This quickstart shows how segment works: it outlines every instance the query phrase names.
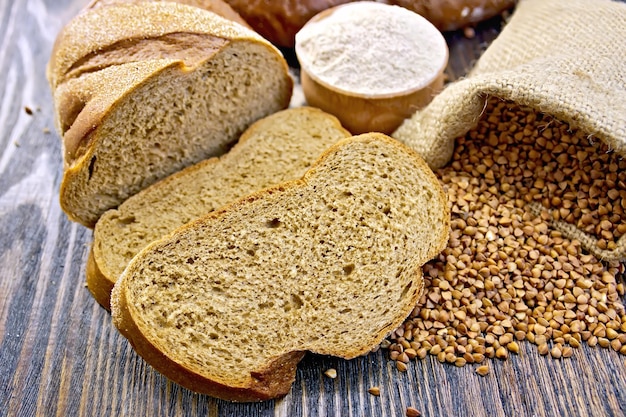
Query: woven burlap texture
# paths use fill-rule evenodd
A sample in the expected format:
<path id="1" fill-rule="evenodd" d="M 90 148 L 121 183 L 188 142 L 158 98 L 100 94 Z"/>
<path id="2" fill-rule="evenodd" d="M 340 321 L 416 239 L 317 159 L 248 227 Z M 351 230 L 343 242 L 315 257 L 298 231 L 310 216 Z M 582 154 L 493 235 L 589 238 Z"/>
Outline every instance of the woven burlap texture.
<path id="1" fill-rule="evenodd" d="M 487 49 L 466 77 L 450 84 L 425 108 L 405 121 L 392 136 L 418 151 L 433 168 L 443 167 L 448 163 L 452 155 L 456 138 L 464 135 L 476 125 L 485 107 L 487 98 L 493 96 L 512 101 L 551 115 L 569 125 L 603 141 L 612 149 L 626 156 L 626 4 L 607 0 L 522 0 L 500 34 Z M 618 246 L 614 251 L 603 251 L 598 249 L 593 238 L 566 224 L 557 224 L 558 228 L 568 235 L 581 241 L 588 250 L 603 259 L 626 259 L 626 241 L 623 237 L 617 242 Z"/>

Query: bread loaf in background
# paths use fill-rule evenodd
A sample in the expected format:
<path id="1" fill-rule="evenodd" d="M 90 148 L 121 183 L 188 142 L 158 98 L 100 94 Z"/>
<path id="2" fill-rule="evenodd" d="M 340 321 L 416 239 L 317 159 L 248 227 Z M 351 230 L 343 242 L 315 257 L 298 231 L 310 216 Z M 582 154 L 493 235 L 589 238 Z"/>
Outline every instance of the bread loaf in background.
<path id="1" fill-rule="evenodd" d="M 225 0 L 248 22 L 251 27 L 276 45 L 289 48 L 295 45 L 295 34 L 303 27 L 306 22 L 319 12 L 338 5 L 355 1 L 357 0 Z M 514 6 L 517 0 L 376 0 L 382 3 L 401 6 L 420 14 L 436 26 L 439 30 L 446 31 L 457 30 L 493 17 Z"/>
<path id="2" fill-rule="evenodd" d="M 227 19 L 231 20 L 249 28 L 251 28 L 247 23 L 229 4 L 222 0 L 91 0 L 93 1 L 86 6 L 86 9 L 94 9 L 100 7 L 126 3 L 129 4 L 136 4 L 149 1 L 173 1 L 178 3 L 200 8 L 217 14 Z"/>
<path id="3" fill-rule="evenodd" d="M 116 209 L 109 210 L 101 216 L 94 229 L 94 238 L 87 268 L 87 285 L 94 298 L 105 308 L 110 309 L 110 294 L 114 284 L 133 257 L 146 246 L 187 223 L 244 196 L 280 182 L 301 178 L 314 161 L 328 148 L 339 140 L 350 136 L 335 117 L 311 107 L 299 107 L 281 111 L 255 122 L 242 136 L 239 141 L 228 153 L 221 157 L 208 159 L 172 175 L 129 198 Z"/>
<path id="4" fill-rule="evenodd" d="M 288 392 L 295 377 L 296 366 L 306 351 L 350 359 L 369 352 L 403 321 L 412 310 L 423 290 L 421 267 L 446 247 L 449 230 L 449 211 L 446 195 L 436 176 L 417 153 L 383 134 L 372 133 L 341 140 L 326 151 L 300 180 L 286 182 L 252 194 L 185 226 L 146 247 L 135 256 L 115 285 L 111 300 L 113 323 L 148 363 L 172 380 L 192 390 L 229 400 L 254 401 L 280 397 Z"/>
<path id="5" fill-rule="evenodd" d="M 281 52 L 256 33 L 239 24 L 197 7 L 158 1 L 133 4 L 115 4 L 87 9 L 69 22 L 57 38 L 47 70 L 48 79 L 54 96 L 56 126 L 64 142 L 64 173 L 60 193 L 61 206 L 71 219 L 92 228 L 100 215 L 151 184 L 198 161 L 226 152 L 246 128 L 255 121 L 288 106 L 294 85 Z"/>
<path id="6" fill-rule="evenodd" d="M 496 16 L 512 8 L 516 4 L 517 0 L 385 0 L 386 3 L 402 6 L 423 16 L 441 31 L 452 31 L 473 25 Z"/>

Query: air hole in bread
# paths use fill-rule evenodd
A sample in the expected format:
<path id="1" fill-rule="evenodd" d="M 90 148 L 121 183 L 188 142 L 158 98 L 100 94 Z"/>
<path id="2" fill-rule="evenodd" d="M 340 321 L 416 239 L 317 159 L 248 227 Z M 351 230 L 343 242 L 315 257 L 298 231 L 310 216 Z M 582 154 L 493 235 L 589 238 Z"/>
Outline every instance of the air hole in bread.
<path id="1" fill-rule="evenodd" d="M 127 215 L 129 216 L 120 217 L 119 216 L 117 220 L 122 224 L 125 225 L 129 225 L 135 222 L 136 220 L 135 216 L 131 215 Z"/>
<path id="2" fill-rule="evenodd" d="M 92 178 L 94 170 L 95 170 L 95 165 L 97 158 L 96 156 L 93 156 L 90 162 L 88 169 L 88 178 L 89 180 Z"/>
<path id="3" fill-rule="evenodd" d="M 281 226 L 281 222 L 278 218 L 274 218 L 266 223 L 266 226 L 269 228 L 277 228 Z"/>
<path id="4" fill-rule="evenodd" d="M 412 287 L 413 283 L 413 281 L 410 281 L 403 289 L 401 294 L 397 301 L 399 301 L 406 297 Z"/>
<path id="5" fill-rule="evenodd" d="M 188 258 L 186 262 L 188 263 L 186 264 L 193 264 L 195 263 L 194 259 L 190 257 L 191 258 Z"/>
<path id="6" fill-rule="evenodd" d="M 345 275 L 349 275 L 354 271 L 355 267 L 355 265 L 354 264 L 344 265 L 343 270 Z"/>
<path id="7" fill-rule="evenodd" d="M 304 302 L 300 296 L 296 294 L 291 294 L 290 300 L 292 305 L 297 309 L 300 309 L 304 304 Z"/>

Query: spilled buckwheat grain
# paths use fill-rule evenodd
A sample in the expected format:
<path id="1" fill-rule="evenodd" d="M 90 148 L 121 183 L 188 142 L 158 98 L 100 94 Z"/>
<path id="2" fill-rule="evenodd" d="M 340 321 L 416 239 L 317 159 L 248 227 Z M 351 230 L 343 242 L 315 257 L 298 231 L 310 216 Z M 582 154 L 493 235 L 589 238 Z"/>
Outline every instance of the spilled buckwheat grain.
<path id="1" fill-rule="evenodd" d="M 504 359 L 520 351 L 519 341 L 526 340 L 537 346 L 540 354 L 558 358 L 571 357 L 582 342 L 612 349 L 626 355 L 626 312 L 622 302 L 624 265 L 617 261 L 602 262 L 585 251 L 578 240 L 568 238 L 555 225 L 559 222 L 570 224 L 594 236 L 600 249 L 615 249 L 617 239 L 626 234 L 626 160 L 612 152 L 601 142 L 585 135 L 550 117 L 512 103 L 490 98 L 484 114 L 475 128 L 457 140 L 454 156 L 450 164 L 437 173 L 448 195 L 452 218 L 449 244 L 437 259 L 424 266 L 425 292 L 410 316 L 390 337 L 385 345 L 390 351 L 390 357 L 405 366 L 406 358 L 423 358 L 428 354 L 436 356 L 439 361 L 458 365 L 482 363 L 488 358 Z M 540 206 L 540 213 L 530 209 L 532 204 Z"/>

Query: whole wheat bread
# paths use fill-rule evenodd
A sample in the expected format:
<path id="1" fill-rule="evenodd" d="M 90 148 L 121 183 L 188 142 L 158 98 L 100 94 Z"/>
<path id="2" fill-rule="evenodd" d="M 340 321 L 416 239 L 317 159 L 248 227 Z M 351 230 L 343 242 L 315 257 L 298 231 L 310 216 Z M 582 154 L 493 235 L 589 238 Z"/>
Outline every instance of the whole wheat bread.
<path id="1" fill-rule="evenodd" d="M 188 222 L 204 215 L 234 200 L 280 182 L 301 178 L 313 162 L 328 148 L 339 140 L 350 136 L 335 117 L 312 107 L 299 107 L 281 111 L 256 122 L 244 133 L 237 144 L 224 156 L 203 161 L 156 183 L 128 199 L 116 209 L 108 210 L 98 221 L 94 229 L 94 238 L 87 269 L 87 285 L 96 300 L 108 310 L 110 302 L 110 293 L 115 283 L 132 258 L 144 247 Z"/>
<path id="2" fill-rule="evenodd" d="M 116 4 L 86 10 L 71 21 L 58 36 L 47 71 L 55 102 L 57 129 L 63 138 L 65 167 L 60 193 L 61 206 L 71 219 L 92 227 L 103 212 L 117 206 L 127 198 L 160 179 L 196 162 L 225 152 L 251 123 L 288 106 L 293 85 L 286 62 L 279 51 L 259 35 L 239 24 L 197 7 L 167 2 L 144 2 L 136 4 Z"/>
<path id="3" fill-rule="evenodd" d="M 421 266 L 446 246 L 449 230 L 449 211 L 445 193 L 432 171 L 414 151 L 380 133 L 371 133 L 342 140 L 325 152 L 301 179 L 262 190 L 188 224 L 142 250 L 129 265 L 114 287 L 110 304 L 114 324 L 148 363 L 172 380 L 192 390 L 229 400 L 248 401 L 276 398 L 288 392 L 295 377 L 295 367 L 306 351 L 350 359 L 369 352 L 411 312 L 423 289 Z"/>

